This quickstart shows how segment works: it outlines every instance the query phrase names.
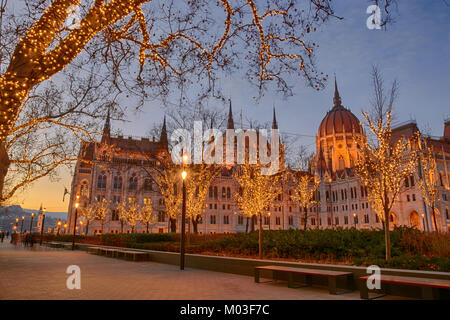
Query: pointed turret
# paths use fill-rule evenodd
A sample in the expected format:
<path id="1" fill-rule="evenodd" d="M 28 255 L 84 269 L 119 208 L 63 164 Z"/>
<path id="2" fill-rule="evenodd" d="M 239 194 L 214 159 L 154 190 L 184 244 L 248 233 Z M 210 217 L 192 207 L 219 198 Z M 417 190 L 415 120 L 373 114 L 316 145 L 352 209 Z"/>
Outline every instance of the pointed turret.
<path id="1" fill-rule="evenodd" d="M 110 108 L 108 108 L 107 115 L 104 126 L 103 131 L 102 138 L 102 142 L 104 142 L 110 139 L 111 128 L 110 113 Z"/>
<path id="2" fill-rule="evenodd" d="M 166 116 L 164 116 L 163 125 L 162 127 L 159 141 L 161 145 L 165 148 L 169 147 L 168 146 L 167 128 L 166 125 Z"/>
<path id="3" fill-rule="evenodd" d="M 276 116 L 275 107 L 273 107 L 273 116 L 272 129 L 278 129 L 278 125 L 277 123 Z"/>
<path id="4" fill-rule="evenodd" d="M 234 129 L 234 124 L 232 112 L 232 108 L 231 99 L 229 99 L 229 113 L 228 118 L 227 129 Z"/>
<path id="5" fill-rule="evenodd" d="M 333 101 L 335 106 L 340 106 L 342 101 L 341 102 L 341 98 L 339 94 L 337 83 L 336 76 L 335 77 L 335 89 Z"/>

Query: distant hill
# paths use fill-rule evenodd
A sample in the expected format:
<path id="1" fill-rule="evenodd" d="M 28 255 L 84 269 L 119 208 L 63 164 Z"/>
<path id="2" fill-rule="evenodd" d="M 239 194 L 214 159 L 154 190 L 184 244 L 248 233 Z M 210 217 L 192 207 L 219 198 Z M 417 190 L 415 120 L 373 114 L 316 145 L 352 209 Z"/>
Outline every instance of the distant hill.
<path id="1" fill-rule="evenodd" d="M 58 219 L 66 220 L 67 216 L 67 212 L 50 212 L 46 211 L 46 216 Z M 22 209 L 27 213 L 36 212 L 36 210 L 26 209 Z"/>

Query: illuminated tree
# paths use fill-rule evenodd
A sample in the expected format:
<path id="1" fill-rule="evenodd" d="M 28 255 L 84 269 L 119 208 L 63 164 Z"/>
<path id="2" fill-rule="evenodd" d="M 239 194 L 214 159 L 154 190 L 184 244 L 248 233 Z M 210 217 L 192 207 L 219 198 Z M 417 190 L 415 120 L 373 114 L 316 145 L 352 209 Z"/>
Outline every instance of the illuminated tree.
<path id="1" fill-rule="evenodd" d="M 86 224 L 86 235 L 88 235 L 89 227 L 90 222 L 94 220 L 96 217 L 97 208 L 97 204 L 94 202 L 90 202 L 86 207 L 82 207 L 81 210 L 81 216 L 84 217 Z"/>
<path id="2" fill-rule="evenodd" d="M 314 200 L 316 192 L 320 184 L 319 178 L 311 175 L 307 173 L 298 172 L 294 172 L 292 176 L 295 182 L 295 188 L 293 188 L 293 194 L 291 195 L 291 199 L 298 202 L 300 207 L 303 209 L 303 225 L 305 231 L 307 227 L 308 213 L 308 209 L 313 205 L 317 204 L 319 201 Z"/>
<path id="3" fill-rule="evenodd" d="M 104 222 L 108 211 L 109 209 L 110 202 L 104 198 L 100 201 L 97 200 L 95 204 L 96 209 L 95 214 L 95 219 L 99 220 L 101 221 L 102 229 L 102 234 L 103 232 L 104 226 Z"/>
<path id="4" fill-rule="evenodd" d="M 153 212 L 153 208 L 152 203 L 150 198 L 148 198 L 146 202 L 140 209 L 140 215 L 139 220 L 146 224 L 146 228 L 147 234 L 149 231 L 149 225 L 153 226 L 157 221 L 157 215 Z"/>
<path id="5" fill-rule="evenodd" d="M 437 171 L 436 160 L 435 160 L 432 147 L 427 144 L 426 139 L 424 142 L 424 147 L 419 152 L 420 160 L 422 164 L 423 168 L 423 176 L 419 181 L 419 183 L 423 197 L 425 201 L 428 205 L 430 207 L 434 225 L 436 231 L 438 231 L 438 227 L 436 219 L 436 204 L 439 200 L 439 191 L 437 183 Z"/>
<path id="6" fill-rule="evenodd" d="M 159 188 L 159 191 L 163 198 L 166 211 L 170 221 L 170 226 L 171 232 L 176 232 L 176 224 L 177 218 L 180 213 L 180 207 L 182 200 L 182 196 L 178 189 L 181 177 L 181 172 L 180 167 L 174 164 L 168 159 L 166 161 L 162 162 L 160 168 L 154 168 L 154 171 L 157 178 L 156 180 Z"/>
<path id="7" fill-rule="evenodd" d="M 280 172 L 272 175 L 264 175 L 260 172 L 262 168 L 260 164 L 250 164 L 247 160 L 246 163 L 239 166 L 236 170 L 235 177 L 240 186 L 240 192 L 236 194 L 237 202 L 239 208 L 246 216 L 251 218 L 257 216 L 259 217 L 259 257 L 261 260 L 263 256 L 262 247 L 262 215 L 281 191 L 281 187 L 280 183 L 282 176 Z"/>
<path id="8" fill-rule="evenodd" d="M 409 177 L 415 170 L 417 157 L 414 151 L 414 146 L 417 137 L 415 136 L 409 141 L 402 137 L 395 140 L 393 139 L 391 126 L 392 118 L 392 107 L 396 97 L 397 87 L 397 82 L 393 83 L 389 99 L 384 94 L 382 77 L 374 66 L 372 76 L 375 92 L 375 98 L 373 103 L 374 111 L 372 116 L 365 112 L 362 113 L 366 121 L 366 125 L 373 136 L 372 144 L 366 138 L 357 138 L 358 143 L 360 150 L 359 158 L 356 165 L 356 169 L 357 173 L 368 190 L 368 197 L 371 202 L 376 213 L 384 223 L 385 234 L 386 260 L 391 258 L 389 219 L 392 208 L 403 185 L 405 178 Z"/>
<path id="9" fill-rule="evenodd" d="M 0 193 L 3 197 L 4 181 L 10 167 L 10 155 L 6 147 L 16 123 L 24 111 L 31 92 L 37 87 L 47 85 L 51 79 L 61 75 L 61 71 L 69 71 L 73 68 L 92 71 L 96 78 L 103 79 L 117 89 L 116 93 L 130 94 L 139 98 L 139 107 L 150 97 L 168 96 L 175 89 L 185 93 L 188 86 L 195 86 L 200 97 L 208 93 L 215 93 L 215 81 L 222 70 L 236 70 L 245 66 L 248 80 L 262 90 L 266 88 L 266 83 L 272 81 L 283 92 L 291 95 L 291 89 L 285 77 L 294 73 L 304 77 L 308 85 L 317 89 L 321 89 L 327 76 L 317 71 L 314 64 L 314 50 L 317 45 L 309 38 L 312 32 L 334 15 L 330 0 L 279 1 L 270 0 L 261 5 L 251 0 L 229 1 L 192 1 L 110 0 L 28 0 L 3 8 L 1 17 L 8 23 L 2 23 L 0 50 L 0 173 Z"/>
<path id="10" fill-rule="evenodd" d="M 124 221 L 125 221 L 127 225 L 131 226 L 131 232 L 134 233 L 135 229 L 136 226 L 141 216 L 140 209 L 141 209 L 139 205 L 136 200 L 133 199 L 133 200 L 129 202 L 126 208 L 125 212 Z"/>
<path id="11" fill-rule="evenodd" d="M 127 217 L 127 210 L 128 212 L 127 204 L 123 199 L 117 206 L 116 208 L 119 220 L 120 220 L 121 226 L 121 233 L 123 233 L 123 227 Z"/>
<path id="12" fill-rule="evenodd" d="M 198 233 L 198 224 L 201 218 L 201 215 L 205 208 L 205 202 L 208 190 L 211 183 L 220 172 L 220 168 L 216 166 L 203 164 L 194 164 L 189 166 L 188 172 L 188 176 L 186 180 L 186 216 L 193 224 L 194 233 Z"/>

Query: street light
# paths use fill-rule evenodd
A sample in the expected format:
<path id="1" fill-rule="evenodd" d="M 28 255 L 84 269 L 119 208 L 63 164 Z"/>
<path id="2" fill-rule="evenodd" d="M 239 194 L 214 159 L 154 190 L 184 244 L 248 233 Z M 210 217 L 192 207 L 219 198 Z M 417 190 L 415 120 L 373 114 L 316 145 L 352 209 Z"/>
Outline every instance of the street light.
<path id="1" fill-rule="evenodd" d="M 355 230 L 356 228 L 356 223 L 357 225 L 356 219 L 356 215 L 357 217 L 356 213 L 353 214 L 354 220 Z"/>
<path id="2" fill-rule="evenodd" d="M 57 236 L 59 236 L 59 233 L 62 222 L 60 221 L 62 220 L 58 220 L 57 224 L 58 226 L 57 232 Z"/>
<path id="3" fill-rule="evenodd" d="M 78 210 L 79 202 L 78 204 L 79 196 L 78 194 L 76 197 L 75 209 L 74 226 L 73 233 L 72 250 L 76 249 L 75 248 L 75 244 L 76 228 L 77 220 Z"/>
<path id="4" fill-rule="evenodd" d="M 25 217 L 26 216 L 22 216 L 22 220 L 21 225 L 20 234 L 22 234 L 23 230 L 23 225 Z"/>
<path id="5" fill-rule="evenodd" d="M 40 245 L 42 245 L 43 237 L 44 226 L 45 218 L 45 213 L 46 209 L 44 208 L 42 212 L 42 217 L 41 228 L 41 232 Z"/>
<path id="6" fill-rule="evenodd" d="M 424 218 L 425 216 L 422 212 L 421 217 L 422 215 L 423 227 L 424 231 L 426 231 L 425 228 L 425 219 Z"/>
<path id="7" fill-rule="evenodd" d="M 183 160 L 183 170 L 181 175 L 182 179 L 182 212 L 181 231 L 181 235 L 180 256 L 180 270 L 184 270 L 185 254 L 185 230 L 186 208 L 186 190 L 185 181 L 187 177 L 187 173 L 185 169 L 184 168 L 188 160 L 188 158 L 187 154 L 183 154 L 182 158 Z"/>
<path id="8" fill-rule="evenodd" d="M 30 235 L 32 232 L 32 225 L 34 216 L 34 212 L 31 213 L 30 229 Z"/>
<path id="9" fill-rule="evenodd" d="M 15 232 L 16 231 L 18 227 L 18 224 L 19 218 L 14 219 L 16 220 L 15 230 L 14 228 Z"/>
<path id="10" fill-rule="evenodd" d="M 270 222 L 270 216 L 271 214 L 269 210 L 268 215 L 268 225 L 269 231 L 271 229 Z"/>

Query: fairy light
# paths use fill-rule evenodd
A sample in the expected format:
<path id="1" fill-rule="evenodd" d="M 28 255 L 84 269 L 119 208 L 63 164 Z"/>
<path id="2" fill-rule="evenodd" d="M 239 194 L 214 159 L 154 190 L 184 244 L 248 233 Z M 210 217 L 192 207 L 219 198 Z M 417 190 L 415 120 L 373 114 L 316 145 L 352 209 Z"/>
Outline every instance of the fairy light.
<path id="1" fill-rule="evenodd" d="M 304 209 L 304 225 L 306 229 L 308 214 L 308 209 L 313 205 L 318 204 L 318 201 L 314 201 L 314 195 L 318 188 L 320 184 L 320 180 L 315 176 L 314 177 L 308 174 L 303 174 L 297 177 L 294 176 L 295 183 L 295 187 L 291 196 L 291 200 L 298 202 L 299 206 Z"/>
<path id="2" fill-rule="evenodd" d="M 427 144 L 426 139 L 424 143 L 423 149 L 419 151 L 420 160 L 423 166 L 423 177 L 419 180 L 419 184 L 423 198 L 427 204 L 431 209 L 431 214 L 433 218 L 433 222 L 436 230 L 438 229 L 436 218 L 436 205 L 439 200 L 439 190 L 437 186 L 437 168 L 436 161 L 433 155 L 433 148 Z"/>

